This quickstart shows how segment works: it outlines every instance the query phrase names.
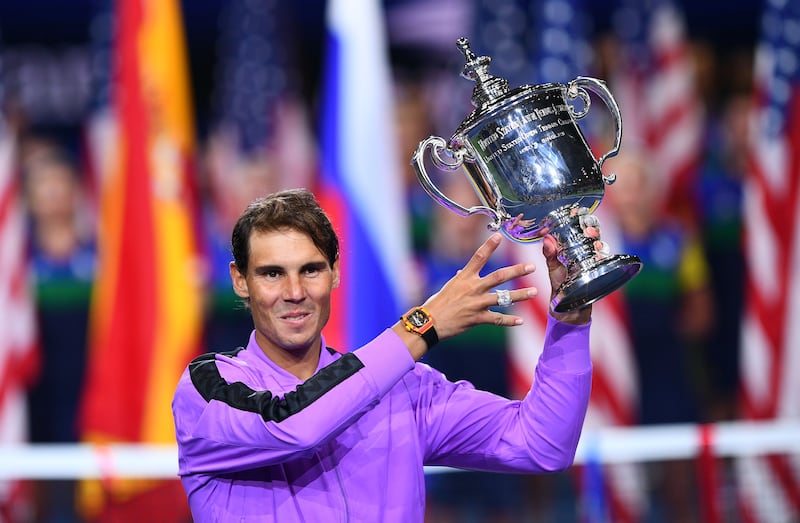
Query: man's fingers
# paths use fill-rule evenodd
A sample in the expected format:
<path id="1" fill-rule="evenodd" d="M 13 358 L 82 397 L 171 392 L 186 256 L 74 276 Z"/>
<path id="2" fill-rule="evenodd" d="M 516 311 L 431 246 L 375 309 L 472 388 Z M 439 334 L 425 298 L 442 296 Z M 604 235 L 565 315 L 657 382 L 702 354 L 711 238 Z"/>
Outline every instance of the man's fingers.
<path id="1" fill-rule="evenodd" d="M 549 235 L 544 237 L 543 246 L 543 254 L 545 258 L 548 270 L 549 271 L 559 270 L 563 268 L 562 264 L 559 260 L 557 256 L 559 252 L 560 248 L 558 241 L 552 236 Z"/>
<path id="2" fill-rule="evenodd" d="M 596 252 L 599 259 L 607 257 L 610 255 L 610 247 L 607 242 L 598 240 L 594 242 L 594 247 Z"/>
<path id="3" fill-rule="evenodd" d="M 494 233 L 484 242 L 472 256 L 463 269 L 478 275 L 487 262 L 489 258 L 499 245 L 502 238 L 500 233 Z"/>
<path id="4" fill-rule="evenodd" d="M 499 313 L 492 313 L 494 321 L 492 323 L 498 326 L 514 326 L 523 324 L 523 319 L 521 317 L 517 316 Z"/>
<path id="5" fill-rule="evenodd" d="M 593 214 L 581 214 L 579 218 L 579 222 L 584 235 L 591 238 L 598 239 L 600 238 L 600 223 L 598 218 Z"/>
<path id="6" fill-rule="evenodd" d="M 594 227 L 593 226 L 589 227 L 586 227 L 583 231 L 584 235 L 590 238 L 597 239 L 601 238 L 600 237 L 600 231 L 598 227 Z"/>
<path id="7" fill-rule="evenodd" d="M 588 227 L 592 227 L 596 228 L 599 227 L 599 219 L 593 214 L 580 214 L 579 221 L 582 228 L 585 229 Z"/>
<path id="8" fill-rule="evenodd" d="M 549 260 L 557 255 L 558 249 L 558 245 L 557 241 L 553 236 L 548 234 L 543 239 L 543 255 Z"/>
<path id="9" fill-rule="evenodd" d="M 529 287 L 527 288 L 510 290 L 512 289 L 499 289 L 492 293 L 488 299 L 488 304 L 486 308 L 493 307 L 498 307 L 502 308 L 507 307 L 515 303 L 526 301 L 538 295 L 538 289 L 534 287 Z"/>
<path id="10" fill-rule="evenodd" d="M 531 263 L 523 264 L 522 263 L 500 268 L 486 275 L 482 280 L 484 287 L 484 292 L 496 287 L 501 286 L 507 282 L 520 278 L 529 274 L 536 270 L 536 266 Z"/>

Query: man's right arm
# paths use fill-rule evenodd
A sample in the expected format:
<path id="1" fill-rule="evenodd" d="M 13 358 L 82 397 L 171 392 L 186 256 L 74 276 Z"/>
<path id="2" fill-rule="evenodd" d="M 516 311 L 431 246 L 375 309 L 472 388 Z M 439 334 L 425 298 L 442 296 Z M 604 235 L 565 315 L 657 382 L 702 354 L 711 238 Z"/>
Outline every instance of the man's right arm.
<path id="1" fill-rule="evenodd" d="M 225 358 L 214 358 L 202 364 L 206 369 L 184 372 L 173 400 L 173 412 L 179 449 L 179 474 L 230 472 L 280 463 L 312 451 L 372 408 L 415 364 L 406 346 L 395 333 L 388 329 L 374 340 L 355 352 L 339 358 L 292 392 L 285 394 L 275 394 L 267 390 L 255 390 L 244 384 L 249 381 L 237 363 Z M 224 365 L 225 379 L 217 370 Z M 197 373 L 207 374 L 198 378 Z"/>

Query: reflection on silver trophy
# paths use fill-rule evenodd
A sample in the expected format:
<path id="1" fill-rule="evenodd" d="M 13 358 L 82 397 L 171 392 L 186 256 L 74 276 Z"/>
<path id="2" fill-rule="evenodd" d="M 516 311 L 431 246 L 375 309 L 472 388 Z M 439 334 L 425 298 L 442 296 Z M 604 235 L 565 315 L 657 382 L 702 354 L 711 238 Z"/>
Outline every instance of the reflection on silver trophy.
<path id="1" fill-rule="evenodd" d="M 554 83 L 526 85 L 510 90 L 507 80 L 490 75 L 488 70 L 491 59 L 487 56 L 476 57 L 463 37 L 456 42 L 467 60 L 461 75 L 475 82 L 472 99 L 475 109 L 460 125 L 448 142 L 436 135 L 421 141 L 411 161 L 422 186 L 436 202 L 458 215 L 486 214 L 493 219 L 489 229 L 502 231 L 507 237 L 522 243 L 533 242 L 550 233 L 562 246 L 559 258 L 568 270 L 568 277 L 555 293 L 550 307 L 558 313 L 585 307 L 617 289 L 638 273 L 642 265 L 637 256 L 615 255 L 598 259 L 593 248 L 593 240 L 583 235 L 577 208 L 595 209 L 603 197 L 604 185 L 613 183 L 615 175 L 604 175 L 600 169 L 606 159 L 617 154 L 621 140 L 621 117 L 617 103 L 602 81 L 580 76 L 566 85 Z M 576 122 L 588 113 L 590 106 L 589 90 L 606 104 L 614 119 L 616 133 L 614 147 L 597 160 Z M 462 167 L 483 205 L 466 208 L 450 199 L 434 183 L 426 170 L 424 158 L 429 147 L 432 162 L 440 170 L 451 172 Z M 582 107 L 578 110 L 567 102 L 580 97 Z"/>

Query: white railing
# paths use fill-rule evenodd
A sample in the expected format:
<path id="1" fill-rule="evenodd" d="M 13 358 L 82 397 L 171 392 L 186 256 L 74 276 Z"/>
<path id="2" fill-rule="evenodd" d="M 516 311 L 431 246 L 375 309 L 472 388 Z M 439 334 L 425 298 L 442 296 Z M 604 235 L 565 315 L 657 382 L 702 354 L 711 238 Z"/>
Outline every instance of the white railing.
<path id="1" fill-rule="evenodd" d="M 771 454 L 800 454 L 800 421 L 782 422 L 733 422 L 708 425 L 673 425 L 592 430 L 585 430 L 577 451 L 575 464 L 583 464 L 590 458 L 601 463 L 614 463 L 656 461 L 697 457 L 706 444 L 711 455 L 718 457 L 749 456 Z M 39 444 L 0 447 L 0 479 L 29 479 L 44 480 L 122 478 L 174 478 L 177 474 L 177 451 L 174 445 L 117 444 L 104 446 L 84 444 Z M 432 474 L 453 470 L 441 467 L 427 467 L 426 472 Z"/>

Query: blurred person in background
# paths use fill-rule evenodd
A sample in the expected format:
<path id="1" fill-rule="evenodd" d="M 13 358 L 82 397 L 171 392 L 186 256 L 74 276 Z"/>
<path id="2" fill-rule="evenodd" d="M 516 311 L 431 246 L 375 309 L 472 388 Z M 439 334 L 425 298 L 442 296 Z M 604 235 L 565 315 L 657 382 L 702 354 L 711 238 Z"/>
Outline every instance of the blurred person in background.
<path id="1" fill-rule="evenodd" d="M 232 154 L 237 148 L 225 141 L 229 138 L 220 134 L 211 137 L 205 152 L 204 161 L 205 187 L 203 212 L 204 238 L 207 257 L 207 273 L 208 283 L 206 296 L 204 330 L 204 346 L 207 351 L 225 350 L 230 339 L 240 339 L 249 335 L 252 329 L 251 317 L 231 288 L 228 264 L 232 261 L 230 233 L 239 215 L 252 199 L 253 194 L 268 194 L 278 186 L 275 163 L 266 155 L 261 153 L 248 156 Z"/>
<path id="2" fill-rule="evenodd" d="M 95 267 L 95 234 L 82 214 L 87 208 L 83 199 L 80 172 L 66 149 L 55 140 L 32 136 L 23 141 L 21 154 L 24 180 L 30 217 L 30 241 L 32 269 L 35 287 L 42 361 L 41 372 L 29 395 L 30 434 L 32 443 L 73 443 L 78 441 L 77 415 L 86 359 L 89 302 Z M 36 521 L 65 523 L 77 521 L 74 498 L 75 482 L 54 480 L 40 483 L 37 490 Z"/>
<path id="3" fill-rule="evenodd" d="M 431 475 L 426 477 L 429 503 L 428 516 L 430 521 L 443 523 L 464 521 L 485 522 L 518 521 L 523 515 L 522 476 L 474 472 Z M 451 381 L 468 380 L 475 388 L 510 398 L 507 353 L 507 338 L 505 329 L 497 329 L 490 325 L 480 325 L 457 337 L 441 342 L 442 349 L 427 353 L 423 361 L 440 371 Z M 489 236 L 483 216 L 462 217 L 436 204 L 433 209 L 429 246 L 423 261 L 423 272 L 426 277 L 428 294 L 440 289 L 471 254 Z M 442 182 L 439 188 L 453 200 L 468 207 L 479 204 L 476 194 L 462 172 L 456 170 Z M 498 249 L 483 270 L 487 273 L 510 263 L 504 249 Z"/>
<path id="4" fill-rule="evenodd" d="M 712 121 L 703 164 L 698 182 L 698 193 L 701 238 L 709 261 L 716 319 L 708 340 L 706 366 L 707 421 L 728 421 L 736 418 L 740 359 L 739 355 L 740 333 L 739 325 L 743 316 L 745 263 L 742 240 L 743 216 L 743 184 L 748 168 L 748 125 L 753 109 L 752 95 L 746 91 L 731 94 L 723 99 L 719 113 Z"/>
<path id="5" fill-rule="evenodd" d="M 423 258 L 427 255 L 431 240 L 434 207 L 439 207 L 422 187 L 410 162 L 413 154 L 421 141 L 431 135 L 436 134 L 433 120 L 431 103 L 424 83 L 417 78 L 422 74 L 416 71 L 410 72 L 395 68 L 394 96 L 396 128 L 398 145 L 400 170 L 403 174 L 403 185 L 406 191 L 410 221 L 410 236 L 412 249 L 418 257 Z"/>
<path id="6" fill-rule="evenodd" d="M 657 168 L 635 144 L 621 149 L 620 154 L 606 163 L 617 175 L 617 181 L 608 192 L 608 198 L 620 231 L 620 252 L 640 257 L 643 263 L 642 271 L 622 288 L 635 358 L 639 392 L 638 422 L 643 425 L 686 423 L 698 423 L 701 419 L 700 385 L 702 372 L 702 349 L 714 321 L 713 301 L 711 296 L 708 265 L 700 240 L 680 222 L 660 213 L 655 178 L 659 173 Z M 696 521 L 693 480 L 695 472 L 691 461 L 673 460 L 650 468 L 660 508 L 670 522 Z"/>

